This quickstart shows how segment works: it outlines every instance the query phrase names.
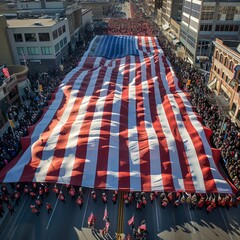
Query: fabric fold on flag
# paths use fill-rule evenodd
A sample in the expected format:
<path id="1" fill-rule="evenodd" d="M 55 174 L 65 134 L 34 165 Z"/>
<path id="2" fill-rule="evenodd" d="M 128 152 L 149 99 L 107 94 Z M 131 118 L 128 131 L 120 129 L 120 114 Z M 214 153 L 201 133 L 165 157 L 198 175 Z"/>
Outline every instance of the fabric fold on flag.
<path id="1" fill-rule="evenodd" d="M 48 106 L 43 110 L 44 114 L 35 125 L 28 128 L 30 134 L 22 140 L 23 146 L 22 154 L 17 157 L 0 171 L 0 182 L 44 182 L 76 185 L 91 188 L 124 190 L 129 191 L 190 192 L 206 193 L 206 192 L 231 194 L 238 191 L 229 180 L 224 176 L 219 167 L 219 150 L 212 149 L 209 138 L 212 132 L 202 125 L 199 118 L 189 100 L 189 96 L 179 88 L 179 82 L 169 61 L 164 55 L 157 38 L 145 36 L 110 36 L 105 35 L 94 37 L 77 67 L 70 71 L 53 94 Z M 103 219 L 106 220 L 107 209 L 105 208 Z"/>

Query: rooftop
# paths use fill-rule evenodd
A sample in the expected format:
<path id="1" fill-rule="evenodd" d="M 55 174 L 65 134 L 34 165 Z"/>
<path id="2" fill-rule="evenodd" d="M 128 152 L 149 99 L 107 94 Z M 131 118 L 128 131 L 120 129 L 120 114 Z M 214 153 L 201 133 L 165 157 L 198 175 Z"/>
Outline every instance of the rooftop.
<path id="1" fill-rule="evenodd" d="M 42 27 L 40 26 L 49 27 L 54 26 L 56 23 L 56 21 L 51 18 L 45 19 L 39 19 L 34 18 L 36 19 L 15 19 L 7 20 L 8 28 L 14 28 L 19 27 L 17 28 L 36 27 Z"/>
<path id="2" fill-rule="evenodd" d="M 237 41 L 231 40 L 224 40 L 223 43 L 224 45 L 239 53 L 240 53 L 240 41 L 235 40 Z"/>

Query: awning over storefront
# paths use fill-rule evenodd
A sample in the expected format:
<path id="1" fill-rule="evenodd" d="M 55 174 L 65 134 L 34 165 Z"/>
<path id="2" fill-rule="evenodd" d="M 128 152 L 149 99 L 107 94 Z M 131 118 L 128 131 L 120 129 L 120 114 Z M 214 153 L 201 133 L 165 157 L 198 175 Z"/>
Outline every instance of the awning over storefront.
<path id="1" fill-rule="evenodd" d="M 164 24 L 166 25 L 163 25 L 163 30 L 165 31 L 169 29 L 170 28 L 168 24 Z"/>
<path id="2" fill-rule="evenodd" d="M 215 87 L 213 87 L 217 81 L 217 78 L 215 78 L 210 82 L 208 83 L 207 87 L 211 90 Z"/>
<path id="3" fill-rule="evenodd" d="M 173 45 L 175 45 L 179 43 L 180 43 L 179 39 L 174 39 L 173 41 Z"/>
<path id="4" fill-rule="evenodd" d="M 207 56 L 197 56 L 197 60 L 200 61 L 208 61 L 209 59 L 209 57 Z"/>

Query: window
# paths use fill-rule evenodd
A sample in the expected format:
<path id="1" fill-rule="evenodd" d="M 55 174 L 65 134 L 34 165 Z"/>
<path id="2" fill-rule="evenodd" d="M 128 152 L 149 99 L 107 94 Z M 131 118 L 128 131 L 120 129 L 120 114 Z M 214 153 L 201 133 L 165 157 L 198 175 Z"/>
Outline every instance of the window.
<path id="1" fill-rule="evenodd" d="M 237 116 L 236 115 L 237 120 L 239 120 L 240 122 L 240 111 L 239 109 Z"/>
<path id="2" fill-rule="evenodd" d="M 65 25 L 63 25 L 62 28 L 62 32 L 65 33 L 66 31 Z"/>
<path id="3" fill-rule="evenodd" d="M 64 43 L 62 39 L 60 42 L 60 47 L 61 49 L 64 45 Z"/>
<path id="4" fill-rule="evenodd" d="M 58 36 L 57 30 L 53 31 L 53 35 L 52 33 L 53 37 L 53 40 L 55 40 Z"/>
<path id="5" fill-rule="evenodd" d="M 219 56 L 219 52 L 217 50 L 216 52 L 215 57 L 218 61 Z"/>
<path id="6" fill-rule="evenodd" d="M 21 55 L 25 54 L 24 47 L 17 47 L 17 51 L 18 55 Z"/>
<path id="7" fill-rule="evenodd" d="M 62 35 L 62 28 L 60 28 L 62 27 L 58 28 L 58 34 L 59 36 Z"/>
<path id="8" fill-rule="evenodd" d="M 55 48 L 55 53 L 57 53 L 58 52 L 60 48 L 59 47 L 59 43 L 58 43 L 54 46 Z"/>
<path id="9" fill-rule="evenodd" d="M 216 25 L 215 31 L 219 31 L 220 27 L 220 25 Z"/>
<path id="10" fill-rule="evenodd" d="M 27 47 L 27 48 L 28 55 L 38 55 L 39 54 L 38 49 L 38 47 Z"/>
<path id="11" fill-rule="evenodd" d="M 65 36 L 64 41 L 64 45 L 68 44 L 67 43 L 67 38 Z"/>
<path id="12" fill-rule="evenodd" d="M 36 42 L 37 41 L 36 34 L 34 33 L 27 33 L 23 34 L 25 35 L 25 41 L 28 42 Z"/>
<path id="13" fill-rule="evenodd" d="M 222 74 L 222 79 L 224 80 L 225 75 L 223 71 Z"/>
<path id="14" fill-rule="evenodd" d="M 231 111 L 232 113 L 236 113 L 235 112 L 237 108 L 236 104 L 234 103 L 233 103 Z"/>
<path id="15" fill-rule="evenodd" d="M 224 20 L 233 20 L 234 18 L 234 14 L 230 13 L 231 14 L 226 14 L 226 19 Z"/>
<path id="16" fill-rule="evenodd" d="M 234 67 L 233 61 L 231 61 L 229 67 L 230 70 L 233 71 L 233 65 Z"/>
<path id="17" fill-rule="evenodd" d="M 224 66 L 228 67 L 228 62 L 229 62 L 227 57 L 225 57 Z"/>
<path id="18" fill-rule="evenodd" d="M 23 39 L 22 34 L 14 34 L 15 42 L 23 42 Z"/>
<path id="19" fill-rule="evenodd" d="M 239 27 L 238 25 L 234 25 L 233 31 L 237 32 Z"/>
<path id="20" fill-rule="evenodd" d="M 228 84 L 228 79 L 229 81 L 227 74 L 226 76 L 226 80 L 225 80 Z"/>
<path id="21" fill-rule="evenodd" d="M 39 41 L 50 41 L 50 37 L 49 33 L 40 33 L 38 34 L 39 38 Z"/>
<path id="22" fill-rule="evenodd" d="M 201 20 L 213 20 L 214 14 L 214 12 L 202 12 Z"/>
<path id="23" fill-rule="evenodd" d="M 212 29 L 212 25 L 201 25 L 200 27 L 200 31 L 211 31 Z"/>
<path id="24" fill-rule="evenodd" d="M 223 57 L 222 53 L 221 55 L 220 53 L 220 58 L 219 60 L 222 64 Z"/>
<path id="25" fill-rule="evenodd" d="M 43 47 L 41 47 L 42 56 L 43 55 L 51 55 L 52 53 L 52 48 L 47 46 Z"/>

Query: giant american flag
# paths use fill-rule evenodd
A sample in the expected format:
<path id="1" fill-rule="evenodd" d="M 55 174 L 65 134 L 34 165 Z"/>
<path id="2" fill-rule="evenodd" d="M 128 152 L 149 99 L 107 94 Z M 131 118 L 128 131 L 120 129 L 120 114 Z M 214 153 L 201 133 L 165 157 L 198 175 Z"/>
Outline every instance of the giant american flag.
<path id="1" fill-rule="evenodd" d="M 222 174 L 219 168 L 220 151 L 211 147 L 209 141 L 211 131 L 202 125 L 192 107 L 186 94 L 178 87 L 178 80 L 169 61 L 164 55 L 157 39 L 153 37 L 127 36 L 96 36 L 92 41 L 77 67 L 67 74 L 37 124 L 31 127 L 29 136 L 22 139 L 23 149 L 22 155 L 15 159 L 0 172 L 0 182 L 47 182 L 69 184 L 93 188 L 108 189 L 117 189 L 139 191 L 173 191 L 231 193 L 235 191 L 234 187 Z"/>

